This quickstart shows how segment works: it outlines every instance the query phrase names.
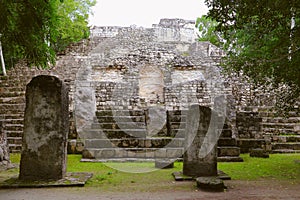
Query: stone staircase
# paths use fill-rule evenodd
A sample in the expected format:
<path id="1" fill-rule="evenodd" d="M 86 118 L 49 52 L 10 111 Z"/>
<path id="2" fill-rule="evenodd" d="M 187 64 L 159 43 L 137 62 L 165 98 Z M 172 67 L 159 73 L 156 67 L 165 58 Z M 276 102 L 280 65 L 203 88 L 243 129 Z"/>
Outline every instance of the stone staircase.
<path id="1" fill-rule="evenodd" d="M 4 130 L 7 134 L 7 138 L 9 146 L 10 152 L 20 152 L 22 145 L 23 123 L 23 118 L 25 107 L 25 85 L 27 77 L 18 77 L 17 78 L 18 74 L 13 73 L 13 69 L 8 71 L 8 76 L 0 76 L 0 117 L 5 121 L 5 125 Z"/>
<path id="2" fill-rule="evenodd" d="M 262 117 L 262 130 L 266 136 L 269 136 L 272 146 L 272 153 L 300 153 L 300 116 L 295 112 L 289 112 L 289 116 L 287 118 L 275 116 L 275 113 L 270 111 L 267 111 L 259 113 Z"/>
<path id="3" fill-rule="evenodd" d="M 96 116 L 90 129 L 86 131 L 84 138 L 85 140 L 85 148 L 82 154 L 83 155 L 82 160 L 87 161 L 95 160 L 104 162 L 105 161 L 137 161 L 161 159 L 176 159 L 181 158 L 184 152 L 184 148 L 186 120 L 186 111 L 167 111 L 167 134 L 162 136 L 162 132 L 158 132 L 158 134 L 153 136 L 148 136 L 145 114 L 144 110 L 127 110 L 123 111 L 115 110 L 101 110 L 96 112 Z M 218 144 L 218 161 L 223 162 L 237 162 L 244 161 L 239 157 L 240 151 L 235 140 L 232 136 L 231 130 L 226 125 Z"/>
<path id="4" fill-rule="evenodd" d="M 236 138 L 234 138 L 232 134 L 232 130 L 229 128 L 227 124 L 224 124 L 222 132 L 220 137 L 218 141 L 218 146 L 217 150 L 218 154 L 218 159 L 217 157 L 218 162 L 243 162 L 243 160 L 240 156 L 240 149 L 237 145 L 237 141 Z"/>
<path id="5" fill-rule="evenodd" d="M 122 111 L 112 110 L 104 110 L 102 111 L 97 111 L 96 116 L 90 130 L 87 130 L 85 137 L 85 149 L 83 152 L 83 160 L 88 159 L 93 159 L 101 161 L 117 161 L 124 160 L 122 161 L 147 160 L 152 160 L 156 158 L 177 158 L 181 156 L 183 152 L 183 138 L 175 139 L 167 137 L 148 137 L 147 134 L 145 116 L 144 111 L 140 110 L 129 111 L 129 110 Z"/>
<path id="6" fill-rule="evenodd" d="M 239 139 L 238 143 L 241 148 L 241 153 L 247 153 L 253 148 L 262 148 L 271 153 L 300 153 L 300 117 L 296 107 L 294 111 L 289 112 L 287 117 L 277 116 L 275 111 L 272 111 L 272 107 L 264 106 L 265 107 L 249 106 L 245 108 L 244 107 L 244 111 L 238 113 L 239 119 L 237 123 L 239 131 Z"/>

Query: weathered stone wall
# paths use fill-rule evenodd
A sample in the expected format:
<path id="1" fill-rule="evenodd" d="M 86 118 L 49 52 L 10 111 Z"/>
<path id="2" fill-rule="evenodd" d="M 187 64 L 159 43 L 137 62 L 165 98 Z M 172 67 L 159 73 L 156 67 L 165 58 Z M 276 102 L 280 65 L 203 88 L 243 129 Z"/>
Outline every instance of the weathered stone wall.
<path id="1" fill-rule="evenodd" d="M 222 78 L 218 65 L 221 56 L 224 56 L 222 51 L 207 42 L 197 42 L 193 30 L 194 22 L 178 19 L 164 19 L 158 24 L 154 24 L 153 28 L 131 27 L 94 27 L 91 31 L 91 36 L 89 40 L 85 40 L 69 48 L 59 56 L 56 66 L 48 70 L 43 70 L 26 67 L 25 63 L 21 63 L 15 68 L 8 71 L 8 77 L 0 76 L 0 114 L 6 122 L 5 130 L 7 134 L 11 151 L 20 151 L 23 127 L 23 117 L 25 106 L 25 98 L 24 93 L 26 84 L 36 75 L 44 74 L 56 76 L 65 82 L 69 88 L 70 131 L 69 138 L 74 139 L 78 138 L 78 133 L 89 127 L 95 116 L 96 111 L 115 109 L 146 109 L 150 106 L 161 105 L 168 111 L 179 110 L 186 110 L 190 104 L 198 103 L 203 106 L 226 108 L 227 121 L 233 131 L 233 137 L 239 137 L 239 129 L 242 137 L 248 137 L 261 138 L 266 129 L 261 122 L 261 132 L 244 133 L 240 130 L 249 130 L 249 123 L 239 123 L 239 127 L 235 127 L 236 114 L 235 110 L 243 112 L 250 105 L 260 106 L 264 105 L 271 106 L 273 101 L 269 96 L 252 88 L 242 76 L 235 75 L 227 78 Z M 294 120 L 294 129 L 299 134 L 299 114 Z M 225 104 L 215 102 L 220 96 L 225 99 Z M 267 128 L 271 133 L 273 129 Z M 258 108 L 255 112 L 261 112 Z M 250 116 L 248 120 L 253 120 Z"/>
<path id="2" fill-rule="evenodd" d="M 69 120 L 70 126 L 69 139 L 77 138 L 74 115 L 74 98 L 76 74 L 79 68 L 83 65 L 83 61 L 82 57 L 85 57 L 90 50 L 93 49 L 98 40 L 98 39 L 93 40 L 84 40 L 76 44 L 72 45 L 59 55 L 56 65 L 46 70 L 35 68 L 36 67 L 29 68 L 25 62 L 21 62 L 11 69 L 7 70 L 7 76 L 0 76 L 0 113 L 6 124 L 4 129 L 7 134 L 7 138 L 11 152 L 21 152 L 23 129 L 23 125 L 25 105 L 25 92 L 26 86 L 32 78 L 38 75 L 52 75 L 58 77 L 66 83 L 69 91 L 69 109 L 70 113 Z"/>

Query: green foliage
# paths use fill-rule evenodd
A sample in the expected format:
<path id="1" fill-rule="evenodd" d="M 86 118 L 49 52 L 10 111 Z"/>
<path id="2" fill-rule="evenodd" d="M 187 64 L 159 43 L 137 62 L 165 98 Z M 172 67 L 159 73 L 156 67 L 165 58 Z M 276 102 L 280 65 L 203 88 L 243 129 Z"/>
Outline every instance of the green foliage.
<path id="1" fill-rule="evenodd" d="M 18 0 L 14 1 L 8 0 L 2 0 L 0 6 L 0 32 L 4 55 L 7 65 L 13 66 L 19 59 L 25 59 L 30 66 L 34 65 L 40 67 L 45 68 L 49 66 L 49 64 L 54 64 L 57 51 L 61 50 L 69 44 L 77 41 L 88 36 L 88 32 L 87 21 L 91 6 L 95 5 L 96 0 L 50 0 L 46 1 L 40 0 Z"/>
<path id="2" fill-rule="evenodd" d="M 208 41 L 216 46 L 221 47 L 222 43 L 222 36 L 218 34 L 215 30 L 218 24 L 216 21 L 204 15 L 200 18 L 197 18 L 195 26 L 197 27 L 199 31 L 198 33 L 199 41 Z"/>
<path id="3" fill-rule="evenodd" d="M 55 56 L 55 51 L 47 44 L 56 42 L 57 32 L 54 28 L 57 20 L 57 5 L 55 0 L 49 1 L 32 0 L 30 1 L 18 1 L 2 0 L 0 6 L 0 20 L 1 24 L 0 27 L 1 39 L 3 47 L 4 56 L 7 64 L 11 62 L 11 59 L 17 60 L 23 58 L 31 65 L 43 66 L 47 66 L 49 62 L 54 64 Z"/>
<path id="4" fill-rule="evenodd" d="M 64 3 L 59 5 L 58 10 L 59 21 L 59 25 L 57 26 L 57 30 L 59 33 L 56 43 L 53 44 L 56 51 L 57 52 L 64 50 L 69 44 L 77 42 L 84 38 L 88 38 L 89 35 L 88 18 L 91 11 L 90 8 L 96 4 L 96 0 L 64 0 Z"/>
<path id="5" fill-rule="evenodd" d="M 289 86 L 292 92 L 287 100 L 299 97 L 300 85 L 300 5 L 300 0 L 293 0 L 288 3 L 284 1 L 278 0 L 271 1 L 267 0 L 258 1 L 248 0 L 241 1 L 221 0 L 205 0 L 206 3 L 210 9 L 208 16 L 217 22 L 216 31 L 224 36 L 227 45 L 226 48 L 228 56 L 224 63 L 225 69 L 232 70 L 237 72 L 241 71 L 252 79 L 254 83 L 261 84 L 270 83 L 275 88 L 282 84 Z M 295 26 L 292 28 L 292 18 L 295 18 Z"/>

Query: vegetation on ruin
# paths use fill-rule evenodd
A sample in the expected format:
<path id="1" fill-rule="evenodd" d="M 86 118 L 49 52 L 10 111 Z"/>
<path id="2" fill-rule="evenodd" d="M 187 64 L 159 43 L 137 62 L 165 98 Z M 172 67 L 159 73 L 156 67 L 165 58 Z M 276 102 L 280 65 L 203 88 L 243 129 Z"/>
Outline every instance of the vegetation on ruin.
<path id="1" fill-rule="evenodd" d="M 273 86 L 269 89 L 278 88 L 284 84 L 287 88 L 284 95 L 279 96 L 278 100 L 279 106 L 282 101 L 286 105 L 292 105 L 299 96 L 300 88 L 300 0 L 294 0 L 287 2 L 279 0 L 270 1 L 266 0 L 258 1 L 248 0 L 244 1 L 218 0 L 205 0 L 206 3 L 209 8 L 207 18 L 198 18 L 198 27 L 200 23 L 199 20 L 213 27 L 204 29 L 209 30 L 206 34 L 210 35 L 209 39 L 226 51 L 227 55 L 224 59 L 223 67 L 230 72 L 241 72 L 251 78 L 254 84 Z M 215 31 L 210 30 L 215 28 Z"/>
<path id="2" fill-rule="evenodd" d="M 89 33 L 88 21 L 88 17 L 91 12 L 91 7 L 95 5 L 96 1 L 94 0 L 51 0 L 47 1 L 35 0 L 2 0 L 0 6 L 0 31 L 2 47 L 6 66 L 13 66 L 19 59 L 25 59 L 30 66 L 32 65 L 44 68 L 49 67 L 49 64 L 54 64 L 57 52 L 62 50 L 71 43 L 77 42 L 82 39 L 88 37 Z"/>
<path id="3" fill-rule="evenodd" d="M 176 190 L 191 190 L 190 185 L 181 184 L 172 186 L 173 181 L 172 172 L 181 171 L 183 163 L 181 162 L 176 162 L 174 168 L 170 169 L 158 170 L 147 173 L 126 173 L 108 167 L 102 163 L 80 162 L 81 155 L 68 155 L 68 161 L 67 170 L 70 172 L 93 172 L 93 176 L 86 185 L 86 187 L 93 187 L 108 191 L 112 190 L 125 191 L 150 191 L 167 190 L 176 187 Z M 236 163 L 218 163 L 218 169 L 224 171 L 234 180 L 244 180 L 255 181 L 264 179 L 277 181 L 288 181 L 293 184 L 300 184 L 300 154 L 271 154 L 269 158 L 255 158 L 249 157 L 249 154 L 242 154 L 241 156 L 244 160 L 244 162 Z M 140 166 L 154 169 L 154 163 L 150 162 L 146 163 L 117 163 L 127 167 L 135 167 Z M 13 169 L 5 172 L 1 172 L 0 177 L 0 182 L 6 177 L 18 174 L 18 169 Z M 20 154 L 12 154 L 11 159 L 13 163 L 19 163 L 20 159 Z"/>

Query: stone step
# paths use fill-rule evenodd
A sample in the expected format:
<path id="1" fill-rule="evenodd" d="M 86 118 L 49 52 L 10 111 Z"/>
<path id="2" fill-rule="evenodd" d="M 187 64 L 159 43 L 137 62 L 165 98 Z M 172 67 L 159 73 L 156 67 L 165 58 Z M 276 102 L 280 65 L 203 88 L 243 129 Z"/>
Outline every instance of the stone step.
<path id="1" fill-rule="evenodd" d="M 19 112 L 21 113 L 10 113 L 0 114 L 0 118 L 7 119 L 23 119 L 24 117 L 24 112 Z"/>
<path id="2" fill-rule="evenodd" d="M 231 138 L 232 136 L 232 130 L 230 129 L 223 129 L 220 137 L 227 138 Z"/>
<path id="3" fill-rule="evenodd" d="M 267 145 L 267 141 L 264 139 L 254 139 L 252 138 L 248 139 L 241 138 L 237 139 L 238 148 L 239 147 L 240 147 L 241 153 L 249 153 L 250 151 L 250 149 L 257 148 L 261 148 L 266 145 Z"/>
<path id="4" fill-rule="evenodd" d="M 145 122 L 145 116 L 97 116 L 97 120 L 99 123 L 103 123 L 120 122 Z"/>
<path id="5" fill-rule="evenodd" d="M 274 107 L 270 106 L 265 106 L 261 107 L 260 105 L 260 107 L 256 106 L 246 106 L 248 107 L 244 107 L 243 110 L 253 112 L 269 112 L 269 110 L 270 110 Z"/>
<path id="6" fill-rule="evenodd" d="M 114 122 L 112 123 L 93 123 L 91 126 L 92 129 L 144 129 L 145 131 L 146 127 L 146 126 L 144 122 Z"/>
<path id="7" fill-rule="evenodd" d="M 300 142 L 287 142 L 285 143 L 272 143 L 272 150 L 285 149 L 296 150 L 300 150 Z"/>
<path id="8" fill-rule="evenodd" d="M 20 144 L 8 144 L 10 153 L 20 153 L 22 149 L 22 145 Z"/>
<path id="9" fill-rule="evenodd" d="M 16 104 L 25 103 L 25 98 L 23 96 L 20 96 L 16 97 L 4 97 L 0 98 L 0 104 Z"/>
<path id="10" fill-rule="evenodd" d="M 22 137 L 7 137 L 7 140 L 8 144 L 15 144 L 22 145 Z"/>
<path id="11" fill-rule="evenodd" d="M 25 95 L 25 91 L 17 91 L 15 92 L 6 92 L 0 93 L 0 98 L 3 97 L 7 98 L 10 97 L 17 97 L 24 96 Z"/>
<path id="12" fill-rule="evenodd" d="M 272 150 L 272 153 L 277 154 L 278 153 L 279 154 L 283 154 L 296 153 L 300 153 L 300 150 L 285 149 L 275 149 L 277 150 Z"/>
<path id="13" fill-rule="evenodd" d="M 184 129 L 171 129 L 169 133 L 169 135 L 170 137 L 183 138 L 185 137 L 186 130 Z"/>
<path id="14" fill-rule="evenodd" d="M 160 138 L 158 137 L 156 138 L 148 138 L 128 139 L 86 139 L 85 142 L 85 147 L 88 148 L 111 148 L 115 147 L 124 148 L 157 148 L 170 147 L 183 148 L 184 144 L 184 139 L 180 138 L 170 138 L 164 137 Z"/>
<path id="15" fill-rule="evenodd" d="M 235 138 L 228 138 L 220 137 L 218 141 L 218 146 L 237 146 L 237 142 Z"/>
<path id="16" fill-rule="evenodd" d="M 294 129 L 294 124 L 288 123 L 261 123 L 262 127 L 265 128 L 271 128 L 286 129 Z"/>
<path id="17" fill-rule="evenodd" d="M 220 156 L 222 157 L 217 157 L 217 162 L 243 162 L 243 158 L 242 158 L 238 156 Z"/>
<path id="18" fill-rule="evenodd" d="M 263 132 L 268 133 L 273 133 L 273 134 L 275 133 L 280 134 L 282 133 L 287 134 L 294 134 L 298 133 L 293 129 L 295 128 L 263 128 Z"/>
<path id="19" fill-rule="evenodd" d="M 264 117 L 263 119 L 263 123 L 299 123 L 300 121 L 300 117 L 291 117 L 287 118 L 279 117 Z"/>
<path id="20" fill-rule="evenodd" d="M 0 104 L 0 110 L 3 110 L 5 113 L 5 110 L 11 110 L 24 111 L 25 109 L 25 105 L 24 103 L 20 103 L 18 104 Z"/>
<path id="21" fill-rule="evenodd" d="M 178 158 L 182 157 L 183 153 L 183 148 L 108 148 L 104 149 L 86 148 L 83 152 L 83 158 L 90 159 L 116 159 L 120 158 L 124 159 L 128 158 L 142 159 L 149 158 L 147 159 L 164 158 Z"/>
<path id="22" fill-rule="evenodd" d="M 12 124 L 18 125 L 22 125 L 24 121 L 24 119 L 22 118 L 16 119 L 12 119 L 6 118 L 5 121 L 6 126 L 7 124 L 14 125 Z"/>
<path id="23" fill-rule="evenodd" d="M 23 124 L 5 124 L 4 130 L 7 131 L 23 131 L 23 126 L 24 128 Z"/>
<path id="24" fill-rule="evenodd" d="M 272 118 L 277 117 L 276 114 L 276 112 L 260 112 L 259 115 L 264 118 L 265 117 L 267 117 Z M 290 111 L 288 114 L 289 117 L 299 117 L 299 114 L 295 111 Z"/>
<path id="25" fill-rule="evenodd" d="M 185 123 L 187 118 L 186 115 L 174 115 L 176 116 L 169 117 L 169 119 L 171 123 L 174 122 Z"/>
<path id="26" fill-rule="evenodd" d="M 217 147 L 217 153 L 218 157 L 227 156 L 233 157 L 237 156 L 237 158 L 240 154 L 240 148 L 238 147 Z"/>
<path id="27" fill-rule="evenodd" d="M 87 129 L 84 134 L 83 136 L 79 136 L 83 139 L 91 139 L 95 138 L 99 139 L 108 138 L 118 139 L 123 138 L 146 138 L 147 133 L 146 130 L 140 129 L 118 129 L 114 130 L 110 129 Z M 82 138 L 83 137 L 85 138 Z"/>
<path id="28" fill-rule="evenodd" d="M 168 113 L 169 117 L 170 116 L 182 115 L 180 116 L 185 115 L 188 113 L 188 110 L 169 110 Z"/>
<path id="29" fill-rule="evenodd" d="M 22 137 L 23 133 L 23 131 L 6 131 L 7 137 Z"/>
<path id="30" fill-rule="evenodd" d="M 97 118 L 99 115 L 99 117 L 104 116 L 144 116 L 145 114 L 146 113 L 142 110 L 98 110 L 97 112 L 96 110 L 96 114 Z"/>
<path id="31" fill-rule="evenodd" d="M 24 88 L 23 87 L 19 87 L 17 84 L 16 86 L 10 85 L 6 84 L 8 85 L 6 87 L 2 87 L 2 90 L 0 90 L 4 93 L 8 93 L 19 92 L 23 92 L 24 90 Z"/>
<path id="32" fill-rule="evenodd" d="M 278 135 L 280 136 L 272 136 L 272 141 L 275 142 L 283 143 L 288 142 L 300 142 L 300 135 L 289 135 L 291 136 L 287 135 L 282 136 Z"/>
<path id="33" fill-rule="evenodd" d="M 169 125 L 171 128 L 172 129 L 185 129 L 186 127 L 186 122 L 170 122 Z"/>
<path id="34" fill-rule="evenodd" d="M 102 129 L 85 129 L 83 133 L 81 134 L 83 135 L 79 135 L 79 138 L 84 139 L 107 139 L 107 137 L 105 133 L 104 133 Z"/>

